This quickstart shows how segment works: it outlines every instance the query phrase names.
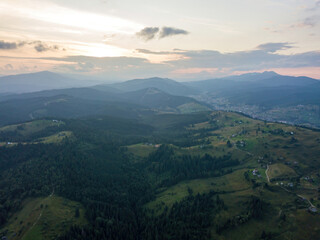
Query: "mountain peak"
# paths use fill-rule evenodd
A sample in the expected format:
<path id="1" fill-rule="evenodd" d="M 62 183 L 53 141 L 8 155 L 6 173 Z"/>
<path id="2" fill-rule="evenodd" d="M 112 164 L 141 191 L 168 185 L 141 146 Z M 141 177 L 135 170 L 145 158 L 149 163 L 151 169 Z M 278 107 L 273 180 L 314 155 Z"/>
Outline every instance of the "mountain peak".
<path id="1" fill-rule="evenodd" d="M 124 82 L 112 84 L 111 86 L 125 92 L 135 91 L 145 89 L 152 88 L 168 93 L 172 95 L 177 95 L 181 96 L 190 95 L 195 92 L 194 91 L 194 90 L 180 83 L 170 79 L 166 78 L 152 77 L 153 78 L 139 79 L 135 79 Z"/>

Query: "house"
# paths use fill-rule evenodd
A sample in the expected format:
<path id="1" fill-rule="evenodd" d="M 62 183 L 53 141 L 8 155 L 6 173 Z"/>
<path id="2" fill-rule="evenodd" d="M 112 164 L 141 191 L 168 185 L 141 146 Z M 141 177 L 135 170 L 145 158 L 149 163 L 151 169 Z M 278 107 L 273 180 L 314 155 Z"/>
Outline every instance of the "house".
<path id="1" fill-rule="evenodd" d="M 308 209 L 309 212 L 313 213 L 317 213 L 317 208 L 313 206 L 310 206 Z"/>
<path id="2" fill-rule="evenodd" d="M 288 186 L 292 188 L 294 185 L 293 183 L 288 183 Z"/>
<path id="3" fill-rule="evenodd" d="M 14 143 L 11 142 L 7 142 L 7 145 L 12 145 Z"/>
<path id="4" fill-rule="evenodd" d="M 256 169 L 254 169 L 252 172 L 253 176 L 255 176 L 260 172 Z"/>

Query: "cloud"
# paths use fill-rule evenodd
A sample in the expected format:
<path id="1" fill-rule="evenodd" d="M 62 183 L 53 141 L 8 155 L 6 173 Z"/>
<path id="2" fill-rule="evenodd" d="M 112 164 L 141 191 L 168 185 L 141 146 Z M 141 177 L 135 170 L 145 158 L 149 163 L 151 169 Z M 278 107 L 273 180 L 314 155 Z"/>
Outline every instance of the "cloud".
<path id="1" fill-rule="evenodd" d="M 295 24 L 293 24 L 289 27 L 292 28 L 304 28 L 308 27 L 310 28 L 315 27 L 318 23 L 320 19 L 320 15 L 313 15 L 315 16 L 311 16 L 306 18 L 302 21 Z"/>
<path id="2" fill-rule="evenodd" d="M 147 54 L 175 54 L 181 57 L 160 63 L 150 62 L 147 58 L 137 57 L 102 57 L 102 58 L 83 56 L 72 56 L 61 58 L 42 58 L 40 59 L 51 60 L 61 62 L 57 67 L 58 71 L 71 73 L 75 73 L 79 72 L 115 80 L 120 79 L 142 78 L 155 76 L 181 78 L 188 78 L 192 77 L 193 79 L 208 78 L 219 76 L 225 76 L 234 72 L 257 71 L 261 71 L 267 69 L 277 69 L 320 68 L 320 52 L 317 51 L 286 55 L 277 52 L 278 50 L 290 48 L 290 43 L 264 43 L 251 50 L 227 53 L 211 50 L 187 50 L 175 49 L 171 51 L 163 52 L 156 52 L 145 49 L 137 49 L 138 52 Z"/>
<path id="3" fill-rule="evenodd" d="M 0 49 L 4 49 L 6 50 L 11 49 L 15 49 L 17 48 L 17 44 L 14 42 L 5 42 L 1 40 L 0 43 Z"/>
<path id="4" fill-rule="evenodd" d="M 186 35 L 190 33 L 185 30 L 181 29 L 180 29 L 169 27 L 163 27 L 161 30 L 159 37 L 160 39 L 163 38 L 176 35 Z"/>
<path id="5" fill-rule="evenodd" d="M 135 51 L 139 53 L 154 55 L 167 55 L 178 54 L 181 52 L 176 50 L 172 51 L 152 51 L 145 49 L 136 49 Z"/>
<path id="6" fill-rule="evenodd" d="M 316 23 L 317 25 L 319 19 L 318 18 L 317 16 L 312 16 L 314 17 L 309 17 L 304 19 L 303 24 L 303 25 L 308 27 L 312 27 L 316 26 Z"/>
<path id="7" fill-rule="evenodd" d="M 46 43 L 39 41 L 33 41 L 29 42 L 25 41 L 13 42 L 6 42 L 2 40 L 0 40 L 0 50 L 12 50 L 17 49 L 26 45 L 28 45 L 33 46 L 36 51 L 40 53 L 41 52 L 50 51 L 48 50 L 55 51 L 60 50 L 60 47 L 57 45 L 50 45 Z M 65 51 L 65 49 L 61 49 L 61 50 Z"/>
<path id="8" fill-rule="evenodd" d="M 320 1 L 316 1 L 314 6 L 310 8 L 307 9 L 307 11 L 315 11 L 319 9 L 320 9 Z"/>
<path id="9" fill-rule="evenodd" d="M 262 44 L 257 47 L 257 49 L 272 53 L 280 50 L 283 50 L 292 48 L 293 47 L 289 44 L 291 43 L 286 42 L 284 43 L 268 43 Z"/>
<path id="10" fill-rule="evenodd" d="M 17 49 L 17 48 L 22 46 L 26 44 L 26 42 L 6 42 L 2 40 L 0 40 L 0 49 L 5 50 L 10 50 Z"/>
<path id="11" fill-rule="evenodd" d="M 34 49 L 38 52 L 44 52 L 49 50 L 49 48 L 44 45 L 45 44 L 40 43 L 36 45 L 35 44 Z"/>
<path id="12" fill-rule="evenodd" d="M 92 70 L 101 72 L 101 71 L 105 72 L 114 71 L 121 72 L 130 69 L 152 68 L 154 64 L 150 63 L 147 59 L 143 58 L 131 57 L 101 57 L 77 56 L 67 56 L 69 57 L 57 58 L 51 58 L 53 57 L 45 58 L 40 59 L 59 61 L 64 62 L 74 63 L 66 66 L 71 69 L 75 69 L 82 72 L 87 71 L 92 71 Z"/>
<path id="13" fill-rule="evenodd" d="M 180 53 L 183 57 L 179 59 L 167 62 L 177 68 L 220 68 L 218 69 L 228 68 L 234 71 L 241 71 L 258 70 L 272 68 L 287 68 L 310 67 L 320 67 L 320 52 L 318 51 L 287 55 L 271 52 L 269 48 L 259 49 L 259 45 L 257 49 L 246 51 L 241 51 L 229 53 L 222 53 L 217 51 L 209 50 L 191 51 L 187 51 Z M 275 51 L 275 48 L 270 49 Z"/>
<path id="14" fill-rule="evenodd" d="M 55 51 L 60 49 L 58 45 L 47 45 L 47 44 L 40 41 L 36 41 L 38 42 L 33 42 L 29 44 L 35 44 L 34 49 L 38 52 L 45 52 L 51 50 L 51 51 Z"/>
<path id="15" fill-rule="evenodd" d="M 189 32 L 185 30 L 171 27 L 162 27 L 161 29 L 158 27 L 147 27 L 136 33 L 136 35 L 146 41 L 147 41 L 158 38 L 159 39 L 160 39 L 177 35 L 185 35 L 189 34 Z"/>
<path id="16" fill-rule="evenodd" d="M 156 34 L 161 30 L 157 27 L 145 27 L 145 28 L 141 30 L 142 31 L 136 33 L 137 36 L 145 40 L 146 41 L 154 39 L 156 36 Z"/>

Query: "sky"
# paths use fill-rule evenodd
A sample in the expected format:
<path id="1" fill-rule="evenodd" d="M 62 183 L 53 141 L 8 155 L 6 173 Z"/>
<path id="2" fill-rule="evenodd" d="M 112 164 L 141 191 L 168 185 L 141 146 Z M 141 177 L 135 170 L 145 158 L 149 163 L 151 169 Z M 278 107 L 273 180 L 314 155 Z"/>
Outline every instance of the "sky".
<path id="1" fill-rule="evenodd" d="M 112 81 L 159 76 L 180 80 L 198 80 L 252 72 L 274 71 L 280 74 L 296 76 L 302 75 L 320 79 L 320 0 L 193 0 L 89 0 L 0 0 L 0 75 L 6 75 L 44 71 L 50 71 Z"/>

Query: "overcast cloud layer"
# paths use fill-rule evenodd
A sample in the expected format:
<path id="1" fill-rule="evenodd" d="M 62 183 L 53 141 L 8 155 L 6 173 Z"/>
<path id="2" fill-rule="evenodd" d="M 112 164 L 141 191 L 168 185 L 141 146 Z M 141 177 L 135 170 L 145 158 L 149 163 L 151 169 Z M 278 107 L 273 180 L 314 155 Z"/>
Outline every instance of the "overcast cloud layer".
<path id="1" fill-rule="evenodd" d="M 192 0 L 164 0 L 160 1 L 130 0 L 110 0 L 106 1 L 96 0 L 89 1 L 83 0 L 1 0 L 0 5 L 1 22 L 0 27 L 0 75 L 14 74 L 47 70 L 65 73 L 79 73 L 88 75 L 93 78 L 98 76 L 107 79 L 121 79 L 158 76 L 180 79 L 201 79 L 255 71 L 274 70 L 281 74 L 294 75 L 305 75 L 320 79 L 319 51 L 320 33 L 320 0 L 263 0 L 259 1 L 245 0 L 241 1 L 235 0 L 218 1 L 206 0 L 199 2 Z"/>
<path id="2" fill-rule="evenodd" d="M 56 71 L 75 73 L 73 72 L 84 73 L 93 73 L 100 76 L 109 76 L 106 78 L 124 79 L 128 78 L 158 76 L 167 76 L 179 78 L 179 74 L 185 78 L 195 78 L 199 76 L 206 78 L 217 76 L 222 76 L 234 74 L 236 72 L 245 72 L 297 68 L 303 68 L 308 67 L 316 70 L 320 68 L 320 52 L 314 51 L 303 53 L 287 55 L 274 52 L 286 48 L 293 47 L 287 43 L 268 43 L 260 45 L 255 49 L 248 51 L 242 51 L 231 53 L 222 53 L 218 51 L 208 50 L 189 51 L 178 49 L 172 51 L 162 52 L 154 52 L 144 49 L 137 49 L 138 52 L 148 55 L 174 55 L 179 56 L 179 59 L 167 61 L 159 63 L 151 63 L 148 58 L 136 57 L 108 57 L 100 58 L 84 56 L 71 56 L 60 58 L 44 58 L 48 60 L 71 63 L 67 65 L 61 64 L 56 67 Z"/>

